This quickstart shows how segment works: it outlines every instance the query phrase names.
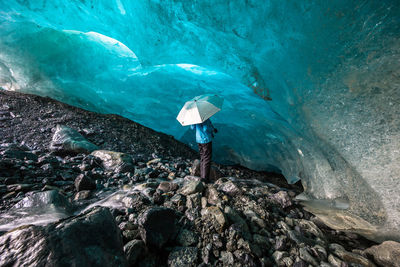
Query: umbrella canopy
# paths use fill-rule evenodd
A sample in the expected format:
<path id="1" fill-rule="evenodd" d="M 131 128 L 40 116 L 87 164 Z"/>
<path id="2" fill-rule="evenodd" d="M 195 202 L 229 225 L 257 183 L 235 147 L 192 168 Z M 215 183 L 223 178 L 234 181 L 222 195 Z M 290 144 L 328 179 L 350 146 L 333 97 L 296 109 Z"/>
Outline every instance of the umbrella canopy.
<path id="1" fill-rule="evenodd" d="M 184 126 L 201 123 L 208 119 L 216 113 L 222 109 L 223 99 L 217 95 L 209 94 L 197 96 L 191 100 L 185 103 L 185 104 L 177 116 L 177 120 Z"/>

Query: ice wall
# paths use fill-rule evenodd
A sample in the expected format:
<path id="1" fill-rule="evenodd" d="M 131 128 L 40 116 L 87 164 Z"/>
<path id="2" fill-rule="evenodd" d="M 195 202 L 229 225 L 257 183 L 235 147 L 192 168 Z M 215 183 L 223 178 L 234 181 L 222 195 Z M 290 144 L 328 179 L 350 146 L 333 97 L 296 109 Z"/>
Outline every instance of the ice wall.
<path id="1" fill-rule="evenodd" d="M 202 93 L 215 92 L 226 98 L 224 109 L 213 118 L 220 132 L 215 142 L 215 158 L 224 162 L 236 162 L 252 168 L 282 171 L 289 181 L 300 179 L 307 190 L 303 197 L 310 209 L 332 227 L 357 231 L 375 240 L 392 239 L 400 240 L 400 188 L 398 181 L 400 174 L 400 117 L 398 113 L 400 102 L 400 10 L 398 1 L 357 0 L 353 1 L 303 1 L 211 0 L 195 1 L 173 0 L 75 0 L 71 1 L 61 0 L 0 0 L 0 87 L 7 90 L 18 90 L 49 96 L 65 102 L 96 111 L 117 113 L 190 143 L 193 137 L 174 120 L 185 100 Z"/>

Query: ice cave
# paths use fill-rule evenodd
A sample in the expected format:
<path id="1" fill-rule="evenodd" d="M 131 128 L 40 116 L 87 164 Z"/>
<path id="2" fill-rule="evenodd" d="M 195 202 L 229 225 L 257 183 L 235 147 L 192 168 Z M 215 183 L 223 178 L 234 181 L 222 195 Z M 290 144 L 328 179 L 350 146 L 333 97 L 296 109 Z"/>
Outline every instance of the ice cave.
<path id="1" fill-rule="evenodd" d="M 313 1 L 208 0 L 196 1 L 174 0 L 0 0 L 0 89 L 25 92 L 45 96 L 92 111 L 117 114 L 164 133 L 193 146 L 193 137 L 187 126 L 183 128 L 175 118 L 185 101 L 203 93 L 216 93 L 225 99 L 223 110 L 213 117 L 213 122 L 220 130 L 215 142 L 214 157 L 217 162 L 240 165 L 256 170 L 281 172 L 291 184 L 301 180 L 305 191 L 299 198 L 310 211 L 317 215 L 333 229 L 350 230 L 377 241 L 400 239 L 400 3 L 396 0 Z"/>

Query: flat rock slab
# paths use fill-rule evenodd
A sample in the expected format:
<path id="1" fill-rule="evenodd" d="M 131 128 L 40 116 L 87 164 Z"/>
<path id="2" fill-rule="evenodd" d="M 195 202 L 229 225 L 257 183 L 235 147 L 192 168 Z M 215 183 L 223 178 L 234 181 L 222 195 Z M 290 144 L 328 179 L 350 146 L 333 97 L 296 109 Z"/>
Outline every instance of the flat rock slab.
<path id="1" fill-rule="evenodd" d="M 5 234 L 0 237 L 0 266 L 126 266 L 121 235 L 112 215 L 108 209 L 104 208 L 97 208 L 84 214 L 51 224 L 45 227 L 37 226 L 23 226 L 15 229 Z"/>

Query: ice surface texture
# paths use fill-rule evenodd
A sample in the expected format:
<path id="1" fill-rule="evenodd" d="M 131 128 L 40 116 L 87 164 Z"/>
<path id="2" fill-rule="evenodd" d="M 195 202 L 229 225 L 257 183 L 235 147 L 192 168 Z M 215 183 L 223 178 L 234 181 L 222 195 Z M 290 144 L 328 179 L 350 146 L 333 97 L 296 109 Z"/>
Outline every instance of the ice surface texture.
<path id="1" fill-rule="evenodd" d="M 33 1 L 0 0 L 0 87 L 7 90 L 18 90 L 52 97 L 71 104 L 95 111 L 120 114 L 157 130 L 165 132 L 189 143 L 193 142 L 193 136 L 174 119 L 186 100 L 203 93 L 217 93 L 225 98 L 223 110 L 215 116 L 213 121 L 219 130 L 215 143 L 215 158 L 224 162 L 235 162 L 255 169 L 280 170 L 292 182 L 301 179 L 306 189 L 304 197 L 310 208 L 332 227 L 357 231 L 375 240 L 392 239 L 400 240 L 400 87 L 400 5 L 397 0 L 311 1 L 206 0 L 198 1 L 170 0 L 72 0 Z"/>

